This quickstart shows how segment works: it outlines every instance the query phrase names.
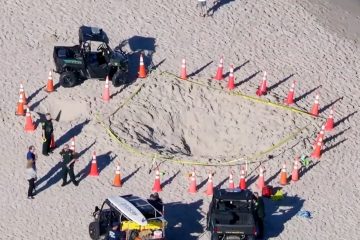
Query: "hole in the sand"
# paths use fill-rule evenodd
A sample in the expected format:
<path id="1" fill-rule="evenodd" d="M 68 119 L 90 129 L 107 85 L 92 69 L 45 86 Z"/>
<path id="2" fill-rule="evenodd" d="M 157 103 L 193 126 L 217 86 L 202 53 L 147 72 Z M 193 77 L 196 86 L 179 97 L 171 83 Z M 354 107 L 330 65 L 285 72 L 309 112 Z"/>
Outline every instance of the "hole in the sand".
<path id="1" fill-rule="evenodd" d="M 52 116 L 52 118 L 58 121 L 65 122 L 72 121 L 80 118 L 81 117 L 86 117 L 88 114 L 88 108 L 86 103 L 84 102 L 71 100 L 67 100 L 51 99 L 48 109 Z"/>
<path id="2" fill-rule="evenodd" d="M 299 126 L 303 126 L 307 123 L 289 113 L 275 108 L 245 100 L 241 98 L 227 95 L 222 92 L 218 92 L 204 88 L 196 87 L 191 92 L 187 91 L 191 86 L 184 84 L 177 84 L 167 85 L 158 83 L 157 89 L 147 85 L 132 103 L 111 119 L 113 129 L 124 139 L 134 147 L 147 151 L 156 151 L 163 154 L 175 154 L 185 156 L 190 156 L 198 160 L 203 159 L 225 159 L 246 157 L 270 147 L 291 133 L 297 130 Z M 269 154 L 269 158 L 274 157 Z"/>

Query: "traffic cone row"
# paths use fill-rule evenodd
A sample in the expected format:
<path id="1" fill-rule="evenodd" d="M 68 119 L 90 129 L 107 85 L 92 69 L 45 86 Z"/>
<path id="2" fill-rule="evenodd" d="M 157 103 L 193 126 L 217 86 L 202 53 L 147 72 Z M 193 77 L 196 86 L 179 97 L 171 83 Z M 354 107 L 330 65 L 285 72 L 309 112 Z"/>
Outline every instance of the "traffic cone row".
<path id="1" fill-rule="evenodd" d="M 319 112 L 319 94 L 316 94 L 315 100 L 310 113 L 314 116 L 318 116 Z"/>
<path id="2" fill-rule="evenodd" d="M 245 174 L 245 170 L 243 169 L 241 169 L 240 174 L 239 188 L 242 190 L 245 190 L 246 188 L 246 183 Z"/>
<path id="3" fill-rule="evenodd" d="M 156 174 L 154 184 L 152 190 L 154 192 L 158 192 L 162 191 L 160 180 L 160 173 L 158 169 L 157 169 L 155 173 Z"/>
<path id="4" fill-rule="evenodd" d="M 180 78 L 184 80 L 187 80 L 187 76 L 186 65 L 186 60 L 184 59 L 182 59 L 182 63 L 181 68 Z"/>
<path id="5" fill-rule="evenodd" d="M 230 67 L 230 70 L 228 84 L 228 88 L 229 90 L 233 90 L 235 87 L 235 81 L 234 72 L 234 68 L 232 64 Z"/>
<path id="6" fill-rule="evenodd" d="M 285 100 L 285 104 L 290 105 L 294 103 L 294 98 L 295 92 L 294 94 L 295 85 L 295 81 L 293 81 L 293 82 L 287 96 L 287 99 Z"/>
<path id="7" fill-rule="evenodd" d="M 33 132 L 36 128 L 36 127 L 32 119 L 31 114 L 29 108 L 27 108 L 26 113 L 25 121 L 25 125 L 24 130 L 27 132 Z"/>
<path id="8" fill-rule="evenodd" d="M 120 171 L 120 165 L 117 165 L 116 167 L 115 176 L 113 182 L 112 186 L 113 185 L 115 187 L 121 187 L 122 185 L 122 183 Z"/>
<path id="9" fill-rule="evenodd" d="M 94 150 L 92 157 L 91 166 L 89 176 L 99 176 L 97 165 L 96 154 L 96 153 Z"/>
<path id="10" fill-rule="evenodd" d="M 263 76 L 263 78 L 261 83 L 259 87 L 256 92 L 257 95 L 259 96 L 266 95 L 267 93 L 267 75 L 266 71 L 264 71 Z"/>
<path id="11" fill-rule="evenodd" d="M 214 174 L 210 173 L 208 175 L 208 182 L 207 189 L 205 193 L 207 194 L 205 195 L 212 196 L 214 192 L 213 180 L 212 179 L 213 175 Z"/>
<path id="12" fill-rule="evenodd" d="M 140 57 L 140 61 L 139 65 L 138 78 L 146 78 L 146 71 L 143 58 L 143 54 L 141 52 Z"/>
<path id="13" fill-rule="evenodd" d="M 109 78 L 107 75 L 104 88 L 102 98 L 104 102 L 108 102 L 110 101 L 110 97 L 109 82 Z"/>
<path id="14" fill-rule="evenodd" d="M 220 62 L 218 66 L 216 74 L 214 78 L 216 80 L 222 80 L 223 78 L 223 57 L 221 57 Z"/>
<path id="15" fill-rule="evenodd" d="M 47 84 L 46 90 L 45 91 L 49 93 L 53 92 L 54 90 L 54 85 L 52 75 L 52 71 L 49 71 L 48 79 Z"/>

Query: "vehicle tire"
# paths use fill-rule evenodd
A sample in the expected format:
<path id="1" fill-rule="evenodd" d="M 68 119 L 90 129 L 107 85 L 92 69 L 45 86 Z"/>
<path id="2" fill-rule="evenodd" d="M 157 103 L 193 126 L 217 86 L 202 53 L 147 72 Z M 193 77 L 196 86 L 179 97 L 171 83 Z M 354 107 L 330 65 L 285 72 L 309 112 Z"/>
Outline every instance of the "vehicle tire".
<path id="1" fill-rule="evenodd" d="M 120 70 L 117 70 L 113 76 L 112 79 L 113 86 L 117 87 L 124 84 L 128 83 L 128 75 L 127 73 Z"/>
<path id="2" fill-rule="evenodd" d="M 93 222 L 89 224 L 89 234 L 91 239 L 95 240 L 99 239 L 100 232 L 100 228 L 99 223 L 95 222 Z"/>
<path id="3" fill-rule="evenodd" d="M 69 88 L 75 86 L 78 81 L 78 77 L 77 76 L 74 72 L 68 71 L 61 73 L 59 81 L 60 81 L 61 86 L 65 88 Z"/>

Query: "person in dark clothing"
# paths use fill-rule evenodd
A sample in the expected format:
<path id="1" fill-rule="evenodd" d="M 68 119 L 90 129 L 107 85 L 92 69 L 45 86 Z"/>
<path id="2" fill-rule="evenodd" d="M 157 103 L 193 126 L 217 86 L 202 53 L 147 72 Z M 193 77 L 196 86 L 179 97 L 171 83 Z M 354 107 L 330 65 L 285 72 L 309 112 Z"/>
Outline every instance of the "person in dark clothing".
<path id="1" fill-rule="evenodd" d="M 257 237 L 261 239 L 262 237 L 263 239 L 264 231 L 264 225 L 265 211 L 264 202 L 261 196 L 260 196 L 256 191 L 253 196 L 255 208 L 256 215 L 256 219 L 258 224 L 258 232 Z"/>
<path id="2" fill-rule="evenodd" d="M 62 176 L 63 182 L 61 186 L 65 186 L 67 183 L 67 175 L 69 174 L 71 180 L 75 186 L 78 186 L 78 183 L 75 178 L 74 169 L 74 165 L 77 158 L 76 153 L 70 149 L 68 144 L 65 144 L 64 147 L 60 153 L 60 154 L 62 157 Z"/>
<path id="3" fill-rule="evenodd" d="M 126 237 L 125 232 L 120 231 L 120 224 L 118 222 L 114 222 L 112 225 L 112 229 L 109 230 L 107 240 L 121 240 L 126 239 Z"/>
<path id="4" fill-rule="evenodd" d="M 27 161 L 31 161 L 32 163 L 32 167 L 36 172 L 36 163 L 37 155 L 35 153 L 35 148 L 32 144 L 31 146 L 29 146 L 27 154 Z"/>
<path id="5" fill-rule="evenodd" d="M 52 152 L 50 148 L 51 143 L 51 139 L 53 132 L 53 126 L 51 117 L 50 113 L 46 113 L 46 120 L 42 123 L 42 127 L 43 133 L 42 131 L 43 146 L 42 151 L 43 155 L 47 156 Z"/>
<path id="6" fill-rule="evenodd" d="M 161 213 L 163 213 L 163 203 L 161 199 L 158 194 L 158 193 L 154 192 L 156 193 L 151 194 L 149 199 L 148 200 L 149 203 L 154 206 L 156 210 L 157 210 Z"/>

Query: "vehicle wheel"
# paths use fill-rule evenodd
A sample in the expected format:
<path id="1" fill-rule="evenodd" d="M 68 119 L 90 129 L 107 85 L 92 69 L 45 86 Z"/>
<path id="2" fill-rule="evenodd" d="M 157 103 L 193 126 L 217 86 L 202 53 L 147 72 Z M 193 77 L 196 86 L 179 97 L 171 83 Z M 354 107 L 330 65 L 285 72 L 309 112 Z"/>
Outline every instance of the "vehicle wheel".
<path id="1" fill-rule="evenodd" d="M 98 223 L 97 222 L 93 222 L 89 224 L 89 234 L 91 239 L 95 240 L 99 239 L 100 232 L 100 228 Z"/>
<path id="2" fill-rule="evenodd" d="M 78 79 L 75 73 L 70 71 L 66 71 L 68 72 L 64 72 L 60 75 L 60 79 L 59 80 L 62 87 L 67 88 L 75 86 L 78 81 Z"/>
<path id="3" fill-rule="evenodd" d="M 127 73 L 120 70 L 119 70 L 113 75 L 112 80 L 113 86 L 117 87 L 121 85 L 126 84 L 128 82 L 128 78 Z"/>

